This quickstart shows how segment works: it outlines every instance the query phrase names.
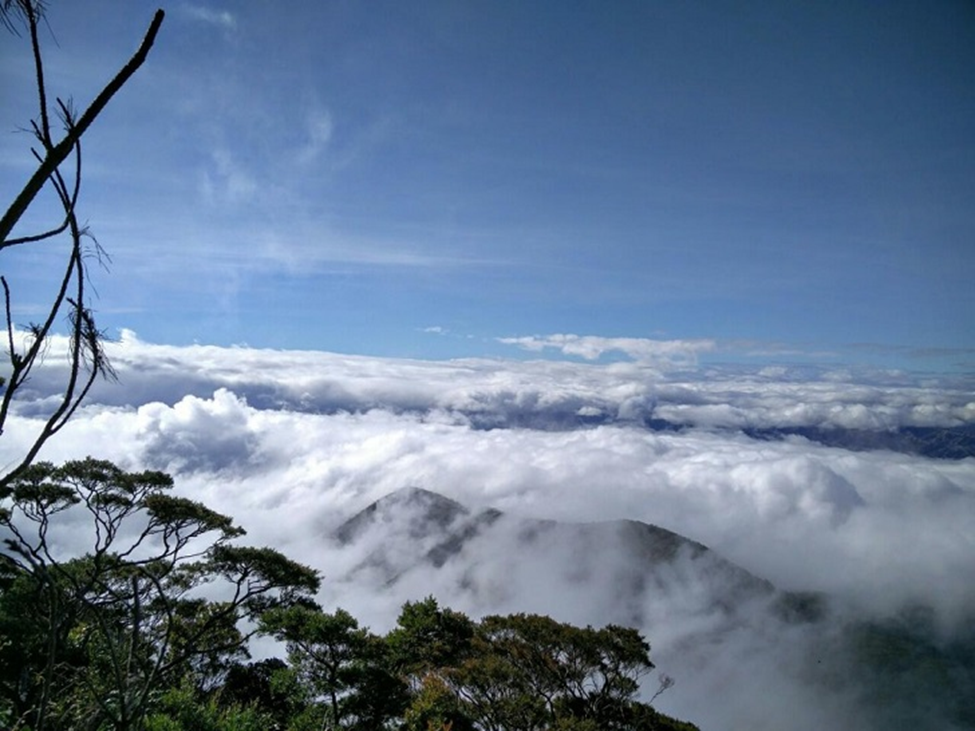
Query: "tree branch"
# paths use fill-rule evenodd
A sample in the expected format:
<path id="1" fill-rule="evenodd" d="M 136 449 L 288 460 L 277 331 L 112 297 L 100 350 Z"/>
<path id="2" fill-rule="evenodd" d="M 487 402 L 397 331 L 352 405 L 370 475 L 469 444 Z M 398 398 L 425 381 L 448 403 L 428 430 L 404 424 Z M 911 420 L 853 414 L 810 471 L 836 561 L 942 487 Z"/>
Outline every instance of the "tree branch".
<path id="1" fill-rule="evenodd" d="M 165 14 L 163 9 L 157 10 L 141 44 L 136 52 L 119 72 L 103 89 L 61 141 L 49 149 L 40 165 L 0 220 L 0 251 L 8 245 L 7 240 L 12 230 L 44 185 L 54 172 L 65 160 L 79 140 L 112 98 L 143 64 L 154 43 Z M 46 111 L 41 118 L 46 121 Z"/>

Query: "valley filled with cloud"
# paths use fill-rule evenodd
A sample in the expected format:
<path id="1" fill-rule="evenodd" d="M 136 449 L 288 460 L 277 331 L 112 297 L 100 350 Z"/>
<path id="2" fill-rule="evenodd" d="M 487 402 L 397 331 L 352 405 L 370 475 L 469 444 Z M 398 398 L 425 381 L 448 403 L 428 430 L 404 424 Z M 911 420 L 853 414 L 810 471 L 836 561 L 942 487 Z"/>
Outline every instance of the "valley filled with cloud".
<path id="1" fill-rule="evenodd" d="M 650 643 L 655 672 L 643 679 L 642 700 L 705 731 L 817 731 L 824 729 L 955 731 L 975 728 L 975 224 L 975 6 L 966 2 L 544 3 L 353 3 L 179 2 L 150 15 L 142 3 L 0 2 L 0 79 L 8 134 L 0 136 L 0 197 L 11 201 L 2 237 L 7 366 L 0 376 L 0 540 L 17 536 L 7 479 L 30 461 L 109 460 L 125 471 L 159 470 L 173 475 L 176 493 L 234 518 L 247 545 L 272 547 L 322 574 L 321 607 L 345 609 L 378 634 L 391 630 L 404 603 L 431 597 L 474 618 L 527 611 L 578 625 L 637 627 Z M 57 686 L 55 621 L 28 635 L 26 607 L 0 638 L 5 693 L 20 703 L 28 670 L 11 669 L 39 631 L 50 649 L 35 718 L 40 729 Z M 82 523 L 61 503 L 31 515 L 56 560 L 82 556 L 115 528 Z M 113 375 L 80 397 L 79 364 L 102 370 L 101 341 Z M 144 627 L 138 577 L 133 573 L 130 663 Z M 8 541 L 2 557 L 48 582 L 26 551 Z M 266 635 L 250 646 L 254 660 L 286 654 Z M 110 512 L 130 499 L 103 492 L 83 505 Z M 31 511 L 53 493 L 30 484 Z M 0 726 L 26 720 L 0 704 Z M 75 325 L 75 350 L 59 327 Z"/>
<path id="2" fill-rule="evenodd" d="M 541 612 L 579 624 L 636 623 L 649 639 L 656 668 L 678 682 L 655 702 L 661 710 L 710 729 L 877 727 L 908 707 L 917 728 L 954 728 L 970 709 L 947 708 L 936 692 L 971 687 L 971 666 L 945 664 L 944 658 L 971 644 L 975 605 L 975 402 L 971 378 L 857 369 L 694 365 L 694 345 L 555 336 L 524 341 L 585 345 L 584 360 L 404 360 L 316 352 L 148 344 L 128 331 L 108 349 L 119 382 L 104 382 L 40 457 L 55 462 L 91 455 L 130 469 L 158 468 L 174 475 L 177 491 L 233 516 L 255 545 L 271 545 L 324 573 L 323 604 L 347 608 L 377 631 L 389 629 L 402 603 L 434 594 L 443 604 L 477 616 L 497 612 Z M 63 377 L 57 341 L 8 421 L 0 458 L 11 463 L 23 450 Z M 906 640 L 932 654 L 932 677 L 913 674 L 910 683 L 875 659 Z M 637 527 L 634 520 L 687 538 L 660 558 Z M 408 486 L 444 496 L 447 517 L 432 525 L 422 501 L 409 500 Z M 345 522 L 378 500 L 377 520 L 340 541 Z M 596 351 L 623 346 L 634 359 L 604 363 Z"/>

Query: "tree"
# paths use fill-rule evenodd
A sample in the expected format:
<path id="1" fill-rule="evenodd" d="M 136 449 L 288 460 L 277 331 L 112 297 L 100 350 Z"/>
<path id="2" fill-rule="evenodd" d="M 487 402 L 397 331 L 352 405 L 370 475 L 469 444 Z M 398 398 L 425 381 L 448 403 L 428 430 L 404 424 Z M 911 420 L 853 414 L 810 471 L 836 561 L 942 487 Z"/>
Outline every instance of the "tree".
<path id="1" fill-rule="evenodd" d="M 231 519 L 197 502 L 168 494 L 173 479 L 160 472 L 128 473 L 110 463 L 89 458 L 58 467 L 42 462 L 29 466 L 0 491 L 0 528 L 8 534 L 0 558 L 0 574 L 12 578 L 0 597 L 0 628 L 5 621 L 23 630 L 10 636 L 18 668 L 7 668 L 2 701 L 17 718 L 26 716 L 35 731 L 61 724 L 84 726 L 101 723 L 119 731 L 139 728 L 156 692 L 171 685 L 175 678 L 193 677 L 200 688 L 219 683 L 229 664 L 245 655 L 247 642 L 263 612 L 307 599 L 320 586 L 317 573 L 271 549 L 235 545 L 230 541 L 245 534 Z M 83 555 L 63 555 L 63 545 L 86 523 L 93 543 Z M 205 598 L 199 590 L 210 584 L 209 595 L 219 591 L 219 599 Z"/>
<path id="2" fill-rule="evenodd" d="M 642 678 L 653 668 L 647 643 L 637 630 L 614 625 L 599 629 L 575 627 L 544 616 L 520 614 L 486 617 L 476 624 L 458 613 L 440 609 L 433 598 L 405 606 L 398 626 L 386 638 L 393 648 L 399 648 L 400 668 L 412 682 L 413 696 L 403 718 L 408 729 L 438 728 L 444 724 L 480 731 L 603 731 L 639 729 L 694 729 L 654 711 L 650 705 L 636 700 Z"/>
<path id="3" fill-rule="evenodd" d="M 266 612 L 262 619 L 262 631 L 286 642 L 289 660 L 299 682 L 313 701 L 324 699 L 324 707 L 308 709 L 313 714 L 321 714 L 328 728 L 381 729 L 387 721 L 401 713 L 406 701 L 406 686 L 388 671 L 386 646 L 382 639 L 359 626 L 358 621 L 344 609 L 338 609 L 333 613 L 324 613 L 316 606 L 294 605 Z"/>
<path id="4" fill-rule="evenodd" d="M 66 236 L 67 248 L 62 276 L 43 318 L 21 330 L 14 324 L 13 288 L 4 276 L 0 275 L 6 331 L 6 373 L 0 376 L 3 393 L 0 399 L 0 435 L 6 425 L 15 396 L 30 377 L 49 346 L 59 320 L 66 316 L 70 327 L 68 376 L 61 394 L 28 449 L 5 474 L 0 474 L 0 486 L 6 485 L 30 465 L 46 441 L 67 423 L 99 376 L 113 376 L 89 302 L 87 290 L 89 260 L 99 260 L 103 252 L 86 227 L 79 222 L 77 209 L 82 179 L 81 139 L 110 101 L 146 60 L 165 15 L 161 9 L 156 12 L 137 51 L 79 116 L 69 102 L 57 97 L 52 105 L 46 83 L 39 30 L 46 10 L 45 0 L 0 0 L 0 23 L 16 36 L 25 30 L 29 38 L 37 95 L 37 117 L 29 123 L 38 147 L 31 149 L 38 166 L 0 219 L 0 252 Z M 14 231 L 45 185 L 52 188 L 63 216 L 46 230 L 27 233 Z M 52 119 L 59 120 L 64 134 L 56 140 Z"/>
<path id="5" fill-rule="evenodd" d="M 268 658 L 254 662 L 233 664 L 227 671 L 222 685 L 211 694 L 222 706 L 239 707 L 249 705 L 270 719 L 269 728 L 285 729 L 289 718 L 302 712 L 308 705 L 298 685 L 296 675 L 284 661 L 278 658 Z"/>
<path id="6" fill-rule="evenodd" d="M 454 666 L 470 655 L 476 626 L 465 614 L 446 608 L 441 608 L 435 598 L 431 596 L 423 600 L 404 604 L 397 621 L 397 626 L 387 636 L 393 663 L 399 674 L 410 680 L 411 684 L 417 685 L 428 672 L 447 666 Z"/>
<path id="7" fill-rule="evenodd" d="M 168 690 L 161 697 L 157 705 L 157 709 L 146 718 L 145 731 L 266 731 L 273 727 L 273 718 L 257 708 L 255 704 L 237 703 L 228 706 L 219 704 L 216 698 L 202 699 L 191 685 L 185 684 L 179 687 Z"/>
<path id="8" fill-rule="evenodd" d="M 409 705 L 405 710 L 403 716 L 403 731 L 474 731 L 475 727 L 474 721 L 465 711 L 461 702 L 440 676 L 431 672 L 424 677 L 418 689 L 413 694 Z"/>

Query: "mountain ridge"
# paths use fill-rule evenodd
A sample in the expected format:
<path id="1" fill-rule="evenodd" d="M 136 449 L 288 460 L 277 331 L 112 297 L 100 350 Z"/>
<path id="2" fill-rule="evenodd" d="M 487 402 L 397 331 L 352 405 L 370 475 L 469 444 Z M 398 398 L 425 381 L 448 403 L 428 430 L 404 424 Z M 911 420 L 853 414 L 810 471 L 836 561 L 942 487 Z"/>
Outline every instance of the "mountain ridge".
<path id="1" fill-rule="evenodd" d="M 457 582 L 476 594 L 484 593 L 495 578 L 546 575 L 546 580 L 576 586 L 593 580 L 619 596 L 619 606 L 632 605 L 633 609 L 617 619 L 638 623 L 645 619 L 639 607 L 654 592 L 669 592 L 679 588 L 698 593 L 707 608 L 733 614 L 740 606 L 757 599 L 770 600 L 778 591 L 772 583 L 729 561 L 705 545 L 666 528 L 630 518 L 587 522 L 568 522 L 513 516 L 491 507 L 476 511 L 439 493 L 412 486 L 385 495 L 351 516 L 332 532 L 332 539 L 344 548 L 365 543 L 369 550 L 349 571 L 349 577 L 371 572 L 381 586 L 392 587 L 407 575 L 425 570 L 454 570 Z"/>
<path id="2" fill-rule="evenodd" d="M 572 523 L 521 517 L 490 508 L 475 510 L 441 494 L 413 486 L 389 493 L 351 516 L 330 535 L 351 560 L 335 577 L 339 593 L 354 592 L 371 602 L 398 604 L 430 596 L 463 612 L 480 615 L 539 614 L 580 626 L 618 625 L 636 628 L 653 643 L 659 667 L 681 678 L 681 689 L 669 695 L 667 712 L 690 717 L 701 693 L 720 700 L 734 714 L 738 697 L 723 683 L 728 674 L 747 674 L 764 687 L 782 682 L 814 709 L 829 700 L 821 721 L 805 728 L 836 727 L 836 719 L 855 720 L 858 729 L 913 728 L 935 731 L 973 727 L 975 707 L 968 699 L 975 684 L 975 636 L 946 642 L 925 606 L 892 618 L 852 612 L 842 598 L 821 593 L 783 590 L 696 541 L 659 526 L 631 519 Z M 790 718 L 772 699 L 751 721 L 776 712 L 779 723 Z M 737 659 L 734 667 L 714 663 L 725 652 Z M 918 704 L 915 689 L 921 687 L 931 702 Z M 781 723 L 753 728 L 788 728 Z"/>

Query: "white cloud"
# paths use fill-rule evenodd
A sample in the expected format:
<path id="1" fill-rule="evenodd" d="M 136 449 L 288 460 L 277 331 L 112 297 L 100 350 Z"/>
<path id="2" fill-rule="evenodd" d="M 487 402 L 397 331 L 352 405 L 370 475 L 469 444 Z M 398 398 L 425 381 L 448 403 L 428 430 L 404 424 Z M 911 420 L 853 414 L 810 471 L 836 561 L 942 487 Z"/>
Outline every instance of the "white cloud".
<path id="1" fill-rule="evenodd" d="M 796 427 L 893 429 L 906 426 L 956 426 L 975 422 L 971 383 L 963 379 L 912 379 L 906 376 L 871 381 L 869 374 L 838 379 L 835 371 L 804 369 L 797 374 L 787 371 L 758 373 L 739 368 L 662 371 L 653 364 L 625 362 L 604 365 L 561 361 L 518 362 L 480 359 L 432 361 L 364 357 L 313 351 L 284 351 L 206 346 L 177 347 L 142 343 L 132 331 L 122 331 L 120 342 L 108 345 L 108 354 L 122 381 L 121 385 L 99 384 L 93 398 L 104 404 L 136 405 L 158 400 L 171 405 L 187 394 L 208 398 L 221 387 L 232 391 L 259 409 L 284 408 L 313 412 L 362 411 L 379 408 L 395 412 L 445 412 L 476 426 L 579 426 L 576 417 L 604 413 L 607 423 L 661 418 L 678 424 L 739 429 Z M 44 366 L 29 383 L 29 400 L 54 395 L 66 363 L 67 343 L 54 340 Z"/>
<path id="2" fill-rule="evenodd" d="M 544 336 L 533 336 L 498 338 L 499 342 L 516 346 L 533 351 L 541 351 L 548 348 L 556 349 L 567 355 L 579 356 L 589 360 L 596 360 L 606 353 L 617 352 L 622 353 L 639 362 L 673 365 L 695 365 L 697 354 L 715 349 L 715 342 L 710 340 L 689 340 L 665 341 L 640 338 L 615 338 L 595 336 L 583 336 L 572 334 L 553 334 Z"/>
<path id="3" fill-rule="evenodd" d="M 347 606 L 379 630 L 391 622 L 401 601 L 432 593 L 465 611 L 550 611 L 570 620 L 598 623 L 620 619 L 613 611 L 641 617 L 660 669 L 678 676 L 678 685 L 661 698 L 661 708 L 709 727 L 812 728 L 857 717 L 860 709 L 854 688 L 825 692 L 809 682 L 808 651 L 836 639 L 763 623 L 758 614 L 742 616 L 734 629 L 707 608 L 707 587 L 675 575 L 651 601 L 614 607 L 615 583 L 628 570 L 611 544 L 590 544 L 581 552 L 554 537 L 529 556 L 497 549 L 465 573 L 417 573 L 392 589 L 342 577 L 362 554 L 342 551 L 327 540 L 330 531 L 373 500 L 407 485 L 422 486 L 477 508 L 493 506 L 513 514 L 571 521 L 634 519 L 663 526 L 704 543 L 753 572 L 789 589 L 826 591 L 871 617 L 885 616 L 913 600 L 931 603 L 947 632 L 972 620 L 975 586 L 966 578 L 975 560 L 975 460 L 935 460 L 885 451 L 854 452 L 798 438 L 764 442 L 718 426 L 955 424 L 975 421 L 970 388 L 900 381 L 884 384 L 862 380 L 799 379 L 787 371 L 717 371 L 662 374 L 645 363 L 512 362 L 479 360 L 436 362 L 206 346 L 175 347 L 145 344 L 128 330 L 111 350 L 121 384 L 100 386 L 92 401 L 43 453 L 55 462 L 92 453 L 131 468 L 160 467 L 174 472 L 178 490 L 234 516 L 255 543 L 273 545 L 325 572 L 324 602 Z M 50 396 L 63 365 L 58 341 L 31 385 L 35 404 L 19 405 L 0 443 L 0 462 L 9 462 L 36 425 L 36 403 Z M 643 417 L 693 418 L 706 428 L 656 432 L 643 427 Z M 566 576 L 589 576 L 589 590 L 570 592 Z"/>
<path id="4" fill-rule="evenodd" d="M 194 5 L 184 4 L 180 9 L 189 17 L 197 21 L 216 26 L 226 31 L 234 31 L 237 27 L 237 21 L 235 16 L 231 12 L 224 10 L 219 10 L 202 5 Z"/>

